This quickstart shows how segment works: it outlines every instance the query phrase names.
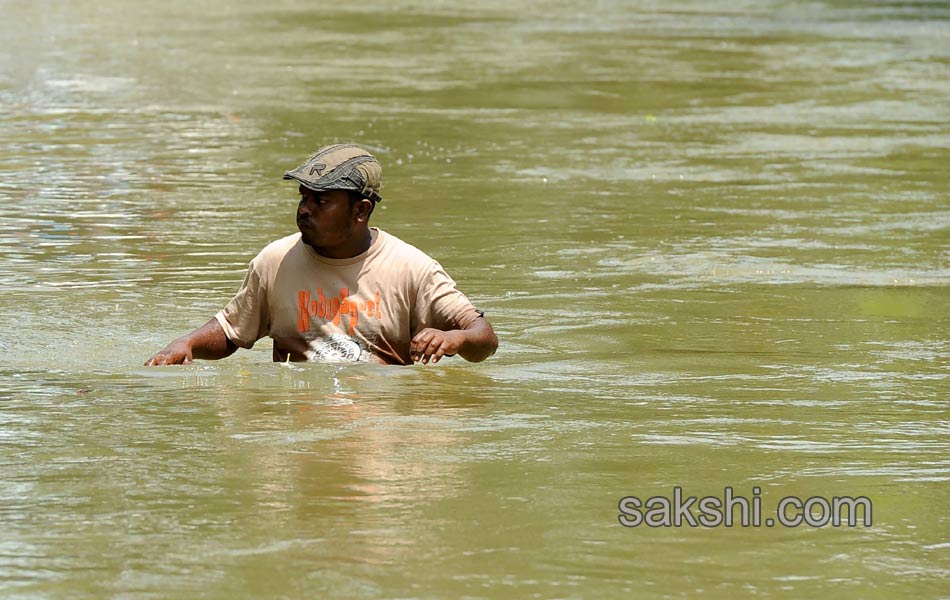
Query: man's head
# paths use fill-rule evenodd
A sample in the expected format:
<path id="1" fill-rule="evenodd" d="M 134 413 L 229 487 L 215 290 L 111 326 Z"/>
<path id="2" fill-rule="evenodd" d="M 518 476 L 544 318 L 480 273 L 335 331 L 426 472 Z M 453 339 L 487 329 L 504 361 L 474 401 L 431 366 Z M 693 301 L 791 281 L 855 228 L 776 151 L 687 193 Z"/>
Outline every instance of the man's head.
<path id="1" fill-rule="evenodd" d="M 376 203 L 380 201 L 381 165 L 368 151 L 351 144 L 337 144 L 320 149 L 299 167 L 285 173 L 284 178 L 299 181 L 300 202 L 297 209 L 297 225 L 301 232 L 303 242 L 313 247 L 322 255 L 332 258 L 346 258 L 357 255 L 367 248 L 370 240 L 368 221 Z"/>
<path id="2" fill-rule="evenodd" d="M 375 203 L 382 200 L 380 194 L 382 170 L 381 165 L 373 155 L 366 150 L 354 144 L 335 144 L 321 148 L 298 167 L 283 174 L 285 180 L 296 180 L 305 187 L 316 192 L 332 190 L 344 190 L 356 192 L 361 196 Z"/>

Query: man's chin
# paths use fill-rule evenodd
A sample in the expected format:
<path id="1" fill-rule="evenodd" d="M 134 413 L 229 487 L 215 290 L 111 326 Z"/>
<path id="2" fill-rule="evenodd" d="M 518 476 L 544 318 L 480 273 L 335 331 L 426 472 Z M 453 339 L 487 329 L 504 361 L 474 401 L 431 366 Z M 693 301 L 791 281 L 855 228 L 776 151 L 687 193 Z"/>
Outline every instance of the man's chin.
<path id="1" fill-rule="evenodd" d="M 298 231 L 300 231 L 301 235 L 301 239 L 303 243 L 313 246 L 313 238 L 310 233 L 302 229 Z"/>

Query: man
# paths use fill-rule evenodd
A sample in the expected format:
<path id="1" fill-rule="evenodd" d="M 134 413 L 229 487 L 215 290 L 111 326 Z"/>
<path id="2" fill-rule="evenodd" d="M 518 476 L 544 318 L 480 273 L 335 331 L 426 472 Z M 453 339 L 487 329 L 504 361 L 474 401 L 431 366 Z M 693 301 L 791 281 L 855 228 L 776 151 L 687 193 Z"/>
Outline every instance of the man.
<path id="1" fill-rule="evenodd" d="M 439 362 L 442 357 L 457 354 L 470 361 L 481 361 L 496 352 L 498 340 L 489 322 L 455 286 L 440 264 L 418 249 L 368 224 L 376 204 L 380 202 L 381 166 L 371 153 L 354 144 L 337 144 L 321 148 L 304 163 L 283 176 L 299 183 L 300 200 L 296 212 L 299 232 L 269 244 L 251 262 L 243 284 L 236 296 L 206 324 L 169 344 L 145 363 L 149 366 L 188 364 L 194 359 L 220 359 L 233 353 L 238 347 L 250 348 L 264 336 L 272 337 L 274 361 L 353 360 L 398 364 Z"/>

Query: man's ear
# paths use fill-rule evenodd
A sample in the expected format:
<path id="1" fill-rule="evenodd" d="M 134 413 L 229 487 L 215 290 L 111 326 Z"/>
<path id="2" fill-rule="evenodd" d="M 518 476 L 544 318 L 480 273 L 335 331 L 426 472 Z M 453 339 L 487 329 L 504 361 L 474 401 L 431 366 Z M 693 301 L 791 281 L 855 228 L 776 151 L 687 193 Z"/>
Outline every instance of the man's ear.
<path id="1" fill-rule="evenodd" d="M 354 206 L 354 218 L 359 222 L 367 222 L 374 208 L 372 201 L 364 198 L 361 198 Z"/>

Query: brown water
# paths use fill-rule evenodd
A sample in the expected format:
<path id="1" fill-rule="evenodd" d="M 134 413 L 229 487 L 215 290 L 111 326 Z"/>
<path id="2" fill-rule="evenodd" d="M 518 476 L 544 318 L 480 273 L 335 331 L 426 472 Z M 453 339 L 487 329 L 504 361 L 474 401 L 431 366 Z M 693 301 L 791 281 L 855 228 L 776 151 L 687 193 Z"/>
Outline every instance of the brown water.
<path id="1" fill-rule="evenodd" d="M 950 5 L 944 2 L 440 2 L 101 2 L 0 2 L 0 457 L 0 595 L 21 598 L 380 597 L 407 598 L 946 597 L 950 590 L 950 100 Z M 268 342 L 221 362 L 152 370 L 138 366 L 168 340 L 206 321 L 238 288 L 246 264 L 263 245 L 294 230 L 295 188 L 279 178 L 319 144 L 354 140 L 374 148 L 384 165 L 384 201 L 373 222 L 438 257 L 497 327 L 502 349 L 487 363 L 405 368 L 271 364 Z M 874 502 L 871 527 L 623 528 L 617 521 L 621 496 L 671 495 L 674 485 L 693 495 L 761 492 L 768 511 L 784 496 L 866 496 Z"/>

